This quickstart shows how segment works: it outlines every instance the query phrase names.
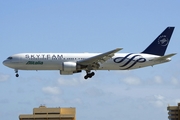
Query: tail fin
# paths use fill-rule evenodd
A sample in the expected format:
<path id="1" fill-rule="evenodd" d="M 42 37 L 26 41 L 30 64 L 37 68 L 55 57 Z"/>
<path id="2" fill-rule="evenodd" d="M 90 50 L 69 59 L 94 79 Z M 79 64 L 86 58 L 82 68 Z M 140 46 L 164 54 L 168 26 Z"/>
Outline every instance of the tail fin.
<path id="1" fill-rule="evenodd" d="M 141 53 L 151 54 L 160 56 L 164 56 L 165 52 L 170 41 L 171 36 L 175 27 L 167 27 L 152 43 Z"/>

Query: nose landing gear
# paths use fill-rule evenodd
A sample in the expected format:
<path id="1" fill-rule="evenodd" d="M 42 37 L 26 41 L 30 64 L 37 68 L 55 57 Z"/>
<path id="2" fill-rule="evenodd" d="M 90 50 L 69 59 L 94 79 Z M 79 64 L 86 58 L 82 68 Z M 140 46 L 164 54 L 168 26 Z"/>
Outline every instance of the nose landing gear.
<path id="1" fill-rule="evenodd" d="M 84 79 L 86 79 L 90 78 L 96 74 L 93 72 L 88 72 L 86 71 L 87 74 L 84 76 Z"/>
<path id="2" fill-rule="evenodd" d="M 18 70 L 15 70 L 16 75 L 14 76 L 19 77 Z"/>
<path id="3" fill-rule="evenodd" d="M 19 74 L 16 74 L 16 77 L 19 77 Z"/>

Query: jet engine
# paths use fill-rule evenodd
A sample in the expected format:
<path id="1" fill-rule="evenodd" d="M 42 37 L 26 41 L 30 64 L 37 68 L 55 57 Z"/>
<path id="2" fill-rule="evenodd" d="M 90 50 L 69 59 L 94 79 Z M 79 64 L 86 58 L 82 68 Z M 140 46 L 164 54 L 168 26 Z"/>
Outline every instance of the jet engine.
<path id="1" fill-rule="evenodd" d="M 82 71 L 77 69 L 78 67 L 77 63 L 75 62 L 63 62 L 62 66 L 62 70 L 60 70 L 60 74 L 63 75 L 71 75 L 71 74 L 80 72 Z"/>

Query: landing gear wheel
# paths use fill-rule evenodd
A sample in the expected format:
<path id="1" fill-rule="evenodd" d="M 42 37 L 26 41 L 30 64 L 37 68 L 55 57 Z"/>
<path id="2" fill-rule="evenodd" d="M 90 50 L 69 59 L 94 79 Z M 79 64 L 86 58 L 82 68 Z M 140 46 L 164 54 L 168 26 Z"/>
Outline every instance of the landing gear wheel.
<path id="1" fill-rule="evenodd" d="M 84 79 L 88 79 L 88 78 L 87 74 L 85 77 L 84 75 Z"/>
<path id="2" fill-rule="evenodd" d="M 95 75 L 95 73 L 93 72 L 89 74 L 91 74 L 91 77 Z"/>
<path id="3" fill-rule="evenodd" d="M 84 79 L 86 79 L 90 78 L 96 74 L 94 72 L 88 73 L 87 71 L 87 73 L 84 77 Z"/>
<path id="4" fill-rule="evenodd" d="M 19 77 L 18 70 L 16 68 L 15 71 L 16 75 L 14 76 Z"/>
<path id="5" fill-rule="evenodd" d="M 19 77 L 19 74 L 16 74 L 16 77 Z"/>

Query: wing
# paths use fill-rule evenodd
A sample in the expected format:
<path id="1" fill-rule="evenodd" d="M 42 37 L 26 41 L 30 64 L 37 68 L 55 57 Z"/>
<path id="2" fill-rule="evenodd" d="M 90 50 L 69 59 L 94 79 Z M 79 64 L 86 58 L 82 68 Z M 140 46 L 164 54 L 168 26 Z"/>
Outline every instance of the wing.
<path id="1" fill-rule="evenodd" d="M 114 52 L 115 53 L 123 49 L 121 48 L 117 48 L 108 52 L 97 55 L 83 60 L 76 62 L 80 65 L 87 66 L 93 66 L 91 67 L 99 65 L 98 63 L 100 63 L 98 62 L 102 63 L 106 61 L 114 56 Z"/>

